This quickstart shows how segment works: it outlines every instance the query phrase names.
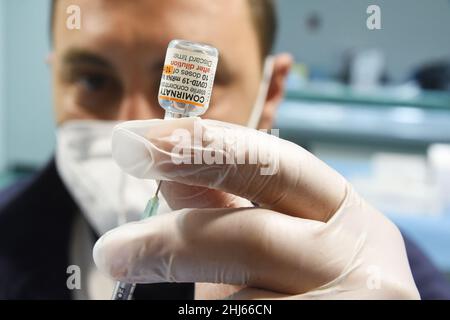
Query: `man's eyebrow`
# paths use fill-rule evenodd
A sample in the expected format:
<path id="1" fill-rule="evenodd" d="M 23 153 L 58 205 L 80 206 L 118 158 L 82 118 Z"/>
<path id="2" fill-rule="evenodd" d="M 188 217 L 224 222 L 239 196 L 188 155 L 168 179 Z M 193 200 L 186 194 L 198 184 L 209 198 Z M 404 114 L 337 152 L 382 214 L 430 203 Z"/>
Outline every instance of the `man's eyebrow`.
<path id="1" fill-rule="evenodd" d="M 86 64 L 95 66 L 100 67 L 113 69 L 112 64 L 102 57 L 88 51 L 77 49 L 70 49 L 63 57 L 63 63 L 68 64 Z"/>

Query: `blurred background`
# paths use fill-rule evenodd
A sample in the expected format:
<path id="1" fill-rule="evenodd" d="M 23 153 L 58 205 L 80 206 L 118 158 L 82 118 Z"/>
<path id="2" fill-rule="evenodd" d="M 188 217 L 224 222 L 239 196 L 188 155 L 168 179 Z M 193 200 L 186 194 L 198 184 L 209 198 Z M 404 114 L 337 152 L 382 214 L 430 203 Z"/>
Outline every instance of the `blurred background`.
<path id="1" fill-rule="evenodd" d="M 280 26 L 275 52 L 288 51 L 296 57 L 296 64 L 288 80 L 288 93 L 278 113 L 276 127 L 280 129 L 280 135 L 307 148 L 348 178 L 362 195 L 392 219 L 399 227 L 419 244 L 442 271 L 450 274 L 450 0 L 378 0 L 374 1 L 358 0 L 278 0 Z M 49 0 L 0 0 L 0 190 L 33 172 L 51 157 L 54 147 L 54 133 L 49 68 L 44 62 L 49 51 L 48 30 Z M 366 9 L 371 3 L 381 7 L 381 30 L 369 30 L 366 25 L 367 16 Z"/>

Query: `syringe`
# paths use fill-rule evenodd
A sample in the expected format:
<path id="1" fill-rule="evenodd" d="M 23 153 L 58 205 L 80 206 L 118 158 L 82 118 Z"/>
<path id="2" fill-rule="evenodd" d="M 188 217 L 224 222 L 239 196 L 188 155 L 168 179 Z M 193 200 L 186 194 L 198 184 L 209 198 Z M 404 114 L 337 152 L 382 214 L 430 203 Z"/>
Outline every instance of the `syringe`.
<path id="1" fill-rule="evenodd" d="M 174 40 L 169 43 L 166 55 L 160 86 L 158 98 L 160 106 L 165 109 L 165 119 L 172 119 L 196 116 L 200 116 L 206 112 L 209 106 L 215 74 L 217 66 L 219 53 L 217 49 L 209 45 L 182 40 Z M 117 282 L 115 289 L 112 296 L 112 300 L 131 300 L 137 284 L 122 282 Z M 159 192 L 163 181 L 159 181 L 157 189 L 154 195 L 148 202 L 143 214 L 143 219 L 150 217 L 156 214 L 159 206 Z"/>
<path id="2" fill-rule="evenodd" d="M 131 300 L 136 286 L 136 284 L 123 282 L 117 282 L 112 296 L 112 300 Z M 159 198 L 158 196 L 160 189 L 162 181 L 159 181 L 157 189 L 154 195 L 148 202 L 144 211 L 142 218 L 143 219 L 150 217 L 156 214 L 159 206 Z"/>

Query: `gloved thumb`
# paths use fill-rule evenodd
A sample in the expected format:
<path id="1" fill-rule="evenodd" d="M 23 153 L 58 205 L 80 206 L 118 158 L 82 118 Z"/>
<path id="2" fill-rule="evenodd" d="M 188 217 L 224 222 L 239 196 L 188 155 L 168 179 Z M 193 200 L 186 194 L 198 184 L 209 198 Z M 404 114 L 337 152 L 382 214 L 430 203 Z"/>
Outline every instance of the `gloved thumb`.
<path id="1" fill-rule="evenodd" d="M 344 199 L 346 182 L 344 178 L 304 149 L 292 143 L 271 135 L 251 129 L 218 121 L 189 118 L 173 120 L 155 120 L 126 122 L 117 126 L 113 134 L 113 157 L 122 169 L 135 177 L 142 178 L 173 181 L 193 186 L 199 186 L 222 191 L 250 200 L 266 208 L 298 217 L 326 221 L 332 216 Z"/>

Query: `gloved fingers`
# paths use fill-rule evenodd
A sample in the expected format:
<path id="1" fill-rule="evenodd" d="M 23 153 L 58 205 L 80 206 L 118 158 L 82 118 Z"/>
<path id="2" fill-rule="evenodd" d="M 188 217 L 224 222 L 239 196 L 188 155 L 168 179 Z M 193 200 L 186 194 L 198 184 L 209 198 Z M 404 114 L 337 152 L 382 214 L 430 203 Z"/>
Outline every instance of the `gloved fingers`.
<path id="1" fill-rule="evenodd" d="M 292 297 L 292 295 L 261 289 L 249 287 L 246 287 L 232 294 L 225 298 L 229 300 L 275 300 L 288 299 Z"/>
<path id="2" fill-rule="evenodd" d="M 329 282 L 336 278 L 347 263 L 352 251 L 353 243 L 338 233 L 323 233 L 324 223 L 310 220 L 300 219 L 264 209 L 254 208 L 250 209 L 186 209 L 150 218 L 143 221 L 122 226 L 104 235 L 96 244 L 94 250 L 94 258 L 98 268 L 118 280 L 129 282 L 144 283 L 173 282 L 200 282 L 245 285 L 281 293 L 295 294 L 305 292 Z M 335 250 L 337 242 L 346 250 Z"/>
<path id="3" fill-rule="evenodd" d="M 177 210 L 185 208 L 230 208 L 249 207 L 253 207 L 252 203 L 246 199 L 218 190 L 207 188 L 206 187 L 192 186 L 170 181 L 164 181 L 161 186 L 161 192 L 172 210 Z"/>
<path id="4" fill-rule="evenodd" d="M 140 222 L 125 225 L 105 234 L 96 244 L 94 250 L 94 259 L 99 269 L 118 280 L 141 283 L 177 282 L 220 283 L 249 287 L 282 294 L 290 294 L 300 299 L 332 297 L 351 298 L 419 298 L 408 263 L 405 249 L 400 232 L 392 223 L 362 200 L 350 187 L 343 203 L 331 220 L 326 223 L 293 217 L 269 210 L 257 208 L 213 209 L 186 209 L 152 217 Z"/>
<path id="5" fill-rule="evenodd" d="M 245 288 L 247 286 L 237 285 L 222 284 L 212 283 L 195 283 L 195 295 L 194 300 L 220 300 L 224 299 Z"/>
<path id="6" fill-rule="evenodd" d="M 323 221 L 327 221 L 337 209 L 345 196 L 345 179 L 318 159 L 297 145 L 262 132 L 239 126 L 217 121 L 189 118 L 173 120 L 155 120 L 126 122 L 117 126 L 113 134 L 113 157 L 123 170 L 139 178 L 143 178 L 172 181 L 193 186 L 199 186 L 223 191 L 249 200 L 276 211 L 299 217 Z"/>
<path id="7" fill-rule="evenodd" d="M 377 290 L 365 288 L 361 289 L 349 290 L 313 290 L 305 293 L 292 295 L 275 292 L 256 288 L 246 287 L 224 298 L 224 299 L 235 300 L 333 300 L 352 300 L 359 299 L 357 300 L 365 299 L 376 300 L 383 299 L 381 300 L 391 299 L 418 299 L 418 297 L 413 295 L 407 295 L 403 292 L 399 292 L 384 290 Z"/>

